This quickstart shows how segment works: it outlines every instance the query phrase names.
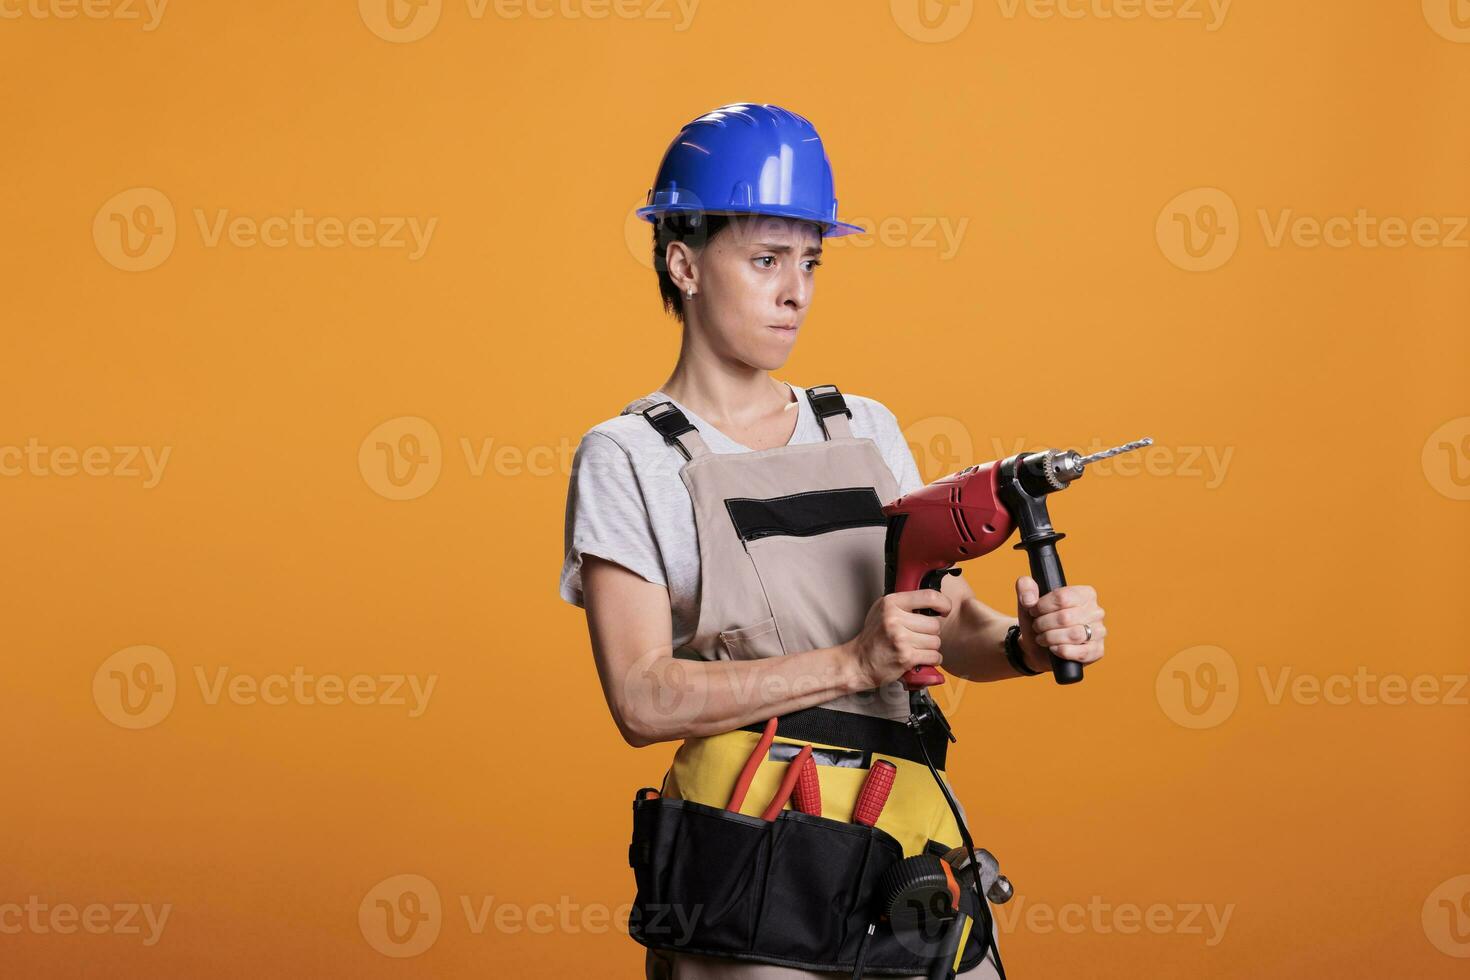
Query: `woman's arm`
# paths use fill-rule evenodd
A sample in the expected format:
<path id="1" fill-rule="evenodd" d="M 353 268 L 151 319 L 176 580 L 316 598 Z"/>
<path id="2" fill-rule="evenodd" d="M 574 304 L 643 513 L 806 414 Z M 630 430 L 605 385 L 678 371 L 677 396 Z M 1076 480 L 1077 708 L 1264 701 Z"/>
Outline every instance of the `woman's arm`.
<path id="1" fill-rule="evenodd" d="M 620 733 L 631 746 L 642 746 L 662 741 L 717 734 L 888 683 L 913 666 L 938 663 L 942 619 L 920 615 L 913 610 L 928 606 L 951 612 L 949 598 L 929 589 L 884 597 L 874 604 L 860 635 L 838 646 L 749 661 L 698 661 L 673 658 L 671 642 L 672 628 L 668 591 L 618 564 L 589 555 L 584 557 L 581 572 L 591 642 L 604 694 Z"/>

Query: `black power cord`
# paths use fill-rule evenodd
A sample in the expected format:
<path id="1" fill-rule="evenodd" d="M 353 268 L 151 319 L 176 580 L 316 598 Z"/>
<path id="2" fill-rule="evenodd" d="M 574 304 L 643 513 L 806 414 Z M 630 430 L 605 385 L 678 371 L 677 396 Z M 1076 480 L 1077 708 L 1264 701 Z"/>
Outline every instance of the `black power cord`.
<path id="1" fill-rule="evenodd" d="M 981 877 L 981 866 L 974 848 L 972 837 L 955 798 L 934 764 L 927 748 L 920 724 L 915 718 L 911 718 L 910 727 L 914 732 L 927 767 L 940 789 L 953 815 L 969 858 L 972 883 L 978 903 L 979 918 L 985 934 L 984 945 L 986 950 L 993 953 L 996 970 L 999 980 L 1006 980 L 1006 974 L 994 936 L 992 911 L 982 889 Z"/>

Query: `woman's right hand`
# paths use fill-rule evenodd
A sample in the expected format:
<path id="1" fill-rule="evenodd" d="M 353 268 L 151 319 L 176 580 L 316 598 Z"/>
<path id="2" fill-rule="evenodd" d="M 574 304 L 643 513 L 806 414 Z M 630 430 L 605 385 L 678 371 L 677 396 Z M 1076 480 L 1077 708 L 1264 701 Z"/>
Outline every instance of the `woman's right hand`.
<path id="1" fill-rule="evenodd" d="M 871 606 L 861 632 L 847 643 L 867 690 L 873 689 L 896 680 L 909 670 L 919 665 L 938 665 L 942 660 L 940 652 L 940 629 L 953 604 L 950 598 L 938 590 L 924 589 L 884 595 Z M 934 609 L 938 616 L 919 614 L 918 609 Z"/>

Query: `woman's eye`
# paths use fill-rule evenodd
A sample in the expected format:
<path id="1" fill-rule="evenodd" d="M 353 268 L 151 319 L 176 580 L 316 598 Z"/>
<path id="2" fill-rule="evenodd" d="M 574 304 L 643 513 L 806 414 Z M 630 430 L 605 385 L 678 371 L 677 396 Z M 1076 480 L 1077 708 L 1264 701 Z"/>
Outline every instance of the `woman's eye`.
<path id="1" fill-rule="evenodd" d="M 821 260 L 808 260 L 806 263 L 807 271 L 814 271 L 816 267 L 822 265 Z"/>
<path id="2" fill-rule="evenodd" d="M 774 256 L 761 256 L 753 260 L 757 263 L 774 263 Z M 769 268 L 772 266 L 768 264 L 761 264 L 760 268 Z"/>

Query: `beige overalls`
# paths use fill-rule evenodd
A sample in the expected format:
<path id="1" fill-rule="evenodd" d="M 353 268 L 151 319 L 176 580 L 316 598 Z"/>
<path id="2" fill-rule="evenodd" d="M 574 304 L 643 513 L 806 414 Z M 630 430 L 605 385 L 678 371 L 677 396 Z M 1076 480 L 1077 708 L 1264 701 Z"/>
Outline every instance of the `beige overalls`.
<path id="1" fill-rule="evenodd" d="M 826 872 L 798 875 L 789 855 L 827 849 L 834 857 L 856 846 L 870 863 L 958 846 L 959 830 L 929 770 L 911 750 L 907 694 L 897 681 L 878 691 L 844 696 L 781 719 L 770 756 L 761 763 L 736 819 L 724 814 L 734 782 L 760 738 L 760 724 L 721 735 L 684 740 L 654 802 L 635 804 L 635 852 L 663 846 L 678 854 L 717 855 L 719 867 L 697 881 L 686 870 L 640 867 L 638 855 L 629 854 L 639 878 L 640 900 L 652 892 L 668 901 L 695 904 L 729 949 L 749 949 L 759 956 L 763 934 L 795 928 L 788 920 L 812 915 L 808 927 L 832 948 L 851 949 L 859 940 L 854 933 L 856 880 L 825 880 Z M 746 661 L 839 645 L 859 634 L 871 605 L 883 595 L 886 519 L 880 508 L 898 495 L 895 479 L 873 440 L 852 436 L 849 411 L 834 386 L 819 386 L 806 391 L 826 436 L 824 441 L 739 453 L 714 453 L 674 403 L 649 396 L 629 404 L 621 414 L 641 413 L 686 460 L 679 472 L 693 503 L 701 562 L 699 610 L 693 636 L 675 656 Z M 655 948 L 657 941 L 633 932 L 648 947 L 647 976 L 652 980 L 827 978 L 847 975 Z M 788 768 L 778 755 L 782 743 L 828 749 L 836 763 L 820 764 L 821 817 L 785 810 L 773 825 L 758 821 Z M 853 806 L 872 760 L 892 761 L 899 773 L 874 831 L 852 823 Z M 766 894 L 788 885 L 783 875 L 816 891 L 779 926 L 767 920 L 782 903 Z M 652 845 L 638 842 L 639 806 L 681 824 Z M 800 957 L 797 961 L 829 963 L 850 971 L 851 959 Z M 945 740 L 937 735 L 928 742 L 942 770 Z M 970 977 L 995 976 L 989 955 Z M 895 975 L 874 962 L 867 975 Z M 854 843 L 853 831 L 875 837 Z"/>

